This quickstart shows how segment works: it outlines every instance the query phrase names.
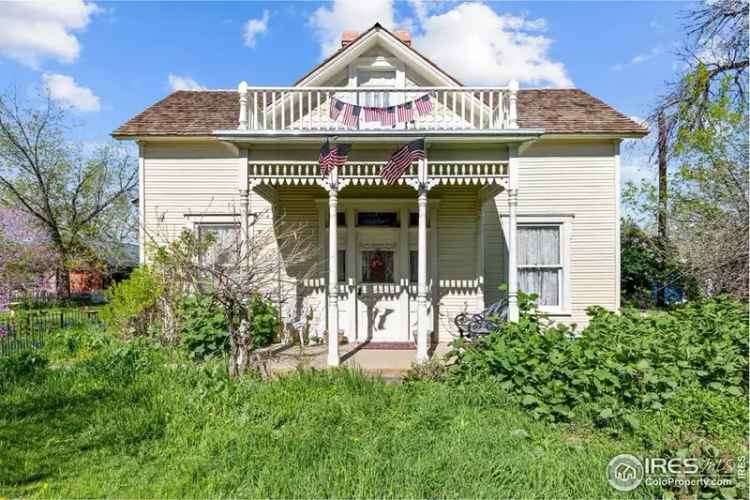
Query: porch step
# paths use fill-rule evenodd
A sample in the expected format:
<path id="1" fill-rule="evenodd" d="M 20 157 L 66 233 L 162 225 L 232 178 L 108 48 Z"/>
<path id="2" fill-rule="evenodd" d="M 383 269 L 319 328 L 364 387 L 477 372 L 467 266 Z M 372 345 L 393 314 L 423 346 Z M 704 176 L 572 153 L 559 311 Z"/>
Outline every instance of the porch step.
<path id="1" fill-rule="evenodd" d="M 414 341 L 408 342 L 398 342 L 376 341 L 369 341 L 371 342 L 366 342 L 359 348 L 365 350 L 416 350 L 416 345 Z"/>

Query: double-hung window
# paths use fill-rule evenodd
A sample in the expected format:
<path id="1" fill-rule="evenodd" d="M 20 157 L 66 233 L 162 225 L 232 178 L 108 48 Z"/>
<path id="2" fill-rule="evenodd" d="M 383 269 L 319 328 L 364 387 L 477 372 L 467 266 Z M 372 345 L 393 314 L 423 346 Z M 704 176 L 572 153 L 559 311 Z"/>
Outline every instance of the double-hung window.
<path id="1" fill-rule="evenodd" d="M 396 87 L 396 70 L 390 70 L 374 69 L 368 70 L 361 69 L 358 74 L 358 86 L 366 91 L 368 87 Z M 375 107 L 386 107 L 393 104 L 392 93 L 381 91 L 367 91 L 362 93 L 360 100 L 360 105 Z"/>
<path id="2" fill-rule="evenodd" d="M 518 286 L 521 291 L 538 295 L 538 305 L 542 307 L 557 308 L 562 308 L 564 301 L 564 287 L 563 224 L 518 224 Z"/>
<path id="3" fill-rule="evenodd" d="M 219 266 L 225 266 L 234 264 L 239 254 L 240 234 L 240 224 L 236 223 L 198 223 L 196 226 L 198 233 L 198 237 L 202 240 L 210 236 L 213 241 L 204 256 L 204 263 Z"/>

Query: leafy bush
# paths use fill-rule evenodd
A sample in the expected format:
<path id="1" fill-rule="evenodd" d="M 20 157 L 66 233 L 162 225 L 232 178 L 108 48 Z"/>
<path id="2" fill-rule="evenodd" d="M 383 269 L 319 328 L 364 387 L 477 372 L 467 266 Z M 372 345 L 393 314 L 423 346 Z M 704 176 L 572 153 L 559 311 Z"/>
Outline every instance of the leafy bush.
<path id="1" fill-rule="evenodd" d="M 640 422 L 636 415 L 638 410 L 661 411 L 673 399 L 678 389 L 694 384 L 717 395 L 747 398 L 748 338 L 748 311 L 746 306 L 725 297 L 680 307 L 673 311 L 645 315 L 629 309 L 618 314 L 596 307 L 590 308 L 591 324 L 579 334 L 565 325 L 550 326 L 541 315 L 535 314 L 530 297 L 522 297 L 520 303 L 523 313 L 518 323 L 507 323 L 498 331 L 465 349 L 459 343 L 451 354 L 454 363 L 451 369 L 451 377 L 456 381 L 492 377 L 534 415 L 555 420 L 572 418 L 574 408 L 585 406 L 599 425 L 623 424 L 636 429 Z M 679 407 L 670 405 L 671 411 L 679 412 Z"/>
<path id="2" fill-rule="evenodd" d="M 149 333 L 149 328 L 152 324 L 157 313 L 157 301 L 161 293 L 159 281 L 147 267 L 139 267 L 134 270 L 126 280 L 115 284 L 108 290 L 109 301 L 107 305 L 103 307 L 101 315 L 106 324 L 116 332 L 122 335 L 145 335 Z"/>
<path id="3" fill-rule="evenodd" d="M 32 351 L 24 351 L 0 357 L 0 387 L 9 384 L 38 377 L 46 368 L 48 364 L 48 359 L 38 352 Z"/>
<path id="4" fill-rule="evenodd" d="M 225 317 L 221 308 L 207 296 L 193 295 L 182 300 L 178 307 L 178 316 L 180 320 L 180 334 L 183 344 L 193 359 L 202 360 L 226 353 L 229 349 L 228 329 Z M 251 310 L 252 314 L 251 327 L 255 347 L 265 347 L 271 344 L 278 328 L 279 322 L 277 308 L 270 302 L 257 295 L 251 299 Z"/>
<path id="5" fill-rule="evenodd" d="M 180 302 L 177 309 L 180 322 L 180 337 L 183 344 L 192 358 L 199 360 L 207 359 L 227 352 L 229 346 L 226 321 L 222 310 L 209 298 L 197 295 L 187 297 Z"/>
<path id="6" fill-rule="evenodd" d="M 252 298 L 251 307 L 251 329 L 255 347 L 264 347 L 268 346 L 272 343 L 277 331 L 279 324 L 279 317 L 277 309 L 270 300 L 264 300 L 261 296 L 257 295 Z"/>

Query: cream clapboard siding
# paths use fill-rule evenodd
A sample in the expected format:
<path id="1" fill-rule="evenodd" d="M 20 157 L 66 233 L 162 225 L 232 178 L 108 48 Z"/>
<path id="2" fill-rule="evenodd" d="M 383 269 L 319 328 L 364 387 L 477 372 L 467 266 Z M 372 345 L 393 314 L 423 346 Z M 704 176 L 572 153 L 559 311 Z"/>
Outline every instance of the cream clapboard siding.
<path id="1" fill-rule="evenodd" d="M 525 150 L 520 160 L 519 189 L 519 221 L 526 215 L 573 216 L 570 234 L 570 289 L 571 315 L 557 318 L 561 321 L 585 324 L 585 307 L 596 304 L 612 309 L 616 307 L 616 283 L 615 256 L 617 240 L 614 144 L 610 142 L 568 142 L 543 140 Z M 430 191 L 430 200 L 439 199 L 437 264 L 439 284 L 438 297 L 438 341 L 450 341 L 454 316 L 464 310 L 475 311 L 499 298 L 498 285 L 507 280 L 506 257 L 501 220 L 507 213 L 507 197 L 501 193 L 484 204 L 480 219 L 479 188 L 475 186 L 443 186 Z M 239 161 L 236 151 L 220 143 L 144 143 L 144 195 L 146 229 L 149 234 L 174 236 L 183 228 L 191 227 L 191 221 L 209 220 L 216 222 L 237 220 L 227 214 L 239 212 Z M 328 196 L 318 187 L 287 186 L 273 190 L 260 189 L 250 195 L 251 212 L 273 211 L 288 221 L 311 228 L 312 245 L 320 252 L 319 277 L 301 284 L 297 299 L 285 309 L 291 323 L 312 306 L 316 317 L 313 323 L 320 333 L 325 329 L 325 293 L 321 276 L 325 276 L 326 242 L 320 240 L 319 200 Z M 507 153 L 503 147 L 436 147 L 428 152 L 432 160 L 472 159 L 507 160 Z M 388 188 L 352 185 L 341 192 L 340 198 L 417 198 L 411 187 Z M 312 148 L 252 148 L 247 155 L 249 160 L 281 159 L 308 160 L 318 155 Z M 387 157 L 391 149 L 363 149 L 352 155 L 354 160 L 381 160 Z M 480 220 L 483 224 L 484 280 L 479 279 Z M 283 276 L 293 279 L 305 273 L 289 268 Z"/>
<path id="2" fill-rule="evenodd" d="M 518 201 L 519 222 L 523 222 L 523 216 L 551 216 L 572 215 L 569 239 L 570 316 L 560 316 L 553 319 L 582 326 L 587 323 L 585 308 L 595 304 L 611 309 L 617 309 L 618 278 L 616 264 L 618 235 L 617 213 L 615 146 L 612 142 L 581 142 L 541 140 L 522 152 L 520 162 Z M 507 275 L 505 245 L 499 221 L 500 216 L 507 214 L 507 196 L 502 193 L 484 207 L 485 249 L 485 302 L 490 303 L 498 299 L 497 283 L 504 282 Z"/>
<path id="3" fill-rule="evenodd" d="M 440 199 L 438 218 L 438 246 L 437 250 L 439 287 L 438 342 L 447 342 L 451 340 L 455 329 L 453 321 L 456 315 L 464 311 L 476 312 L 481 305 L 481 292 L 478 276 L 479 208 L 477 187 L 452 186 L 433 189 L 429 195 Z"/>
<path id="4" fill-rule="evenodd" d="M 239 164 L 236 152 L 224 145 L 214 142 L 191 143 L 177 142 L 173 143 L 144 143 L 143 148 L 144 172 L 143 188 L 145 229 L 149 236 L 174 238 L 184 228 L 192 228 L 191 221 L 199 222 L 201 213 L 227 214 L 239 212 L 238 182 Z M 186 217 L 186 214 L 196 214 L 196 217 Z M 232 221 L 230 216 L 226 221 Z"/>

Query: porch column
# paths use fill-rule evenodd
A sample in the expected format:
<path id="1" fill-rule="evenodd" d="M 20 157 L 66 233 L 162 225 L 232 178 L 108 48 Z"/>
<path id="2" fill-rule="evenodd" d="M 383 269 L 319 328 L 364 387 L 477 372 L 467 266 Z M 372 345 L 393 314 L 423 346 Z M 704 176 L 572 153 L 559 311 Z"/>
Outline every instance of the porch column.
<path id="1" fill-rule="evenodd" d="M 338 194 L 337 175 L 337 169 L 334 168 L 330 173 L 329 196 L 329 268 L 328 291 L 328 367 L 339 366 L 340 362 L 338 337 L 339 327 L 338 286 L 338 265 L 337 261 L 338 257 L 337 238 L 337 198 Z"/>
<path id="2" fill-rule="evenodd" d="M 249 244 L 250 240 L 249 229 L 250 201 L 250 193 L 252 186 L 249 180 L 248 149 L 241 149 L 239 152 L 239 177 L 238 181 L 239 185 L 240 213 L 240 243 L 241 241 L 240 254 L 241 262 L 243 272 L 246 272 L 249 267 Z"/>
<path id="3" fill-rule="evenodd" d="M 416 354 L 416 360 L 419 364 L 428 360 L 428 343 L 427 338 L 428 328 L 427 305 L 427 297 L 428 293 L 427 286 L 427 202 L 428 187 L 427 178 L 427 160 L 423 159 L 419 161 L 419 177 L 420 181 L 418 190 L 418 301 L 417 353 Z"/>
<path id="4" fill-rule="evenodd" d="M 517 297 L 518 289 L 517 254 L 518 254 L 517 229 L 518 177 L 519 176 L 518 167 L 519 163 L 518 158 L 518 145 L 511 145 L 509 148 L 509 178 L 508 201 L 509 218 L 508 231 L 508 318 L 510 321 L 517 322 L 519 318 L 518 301 Z"/>

